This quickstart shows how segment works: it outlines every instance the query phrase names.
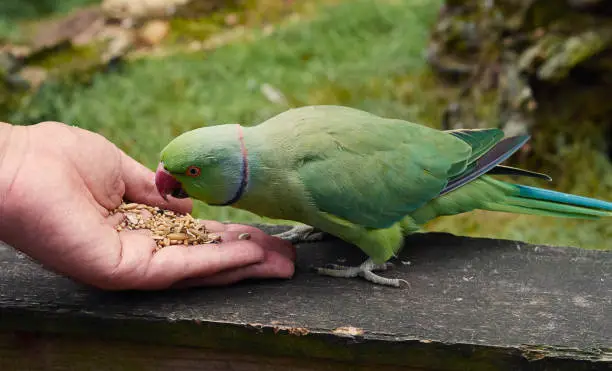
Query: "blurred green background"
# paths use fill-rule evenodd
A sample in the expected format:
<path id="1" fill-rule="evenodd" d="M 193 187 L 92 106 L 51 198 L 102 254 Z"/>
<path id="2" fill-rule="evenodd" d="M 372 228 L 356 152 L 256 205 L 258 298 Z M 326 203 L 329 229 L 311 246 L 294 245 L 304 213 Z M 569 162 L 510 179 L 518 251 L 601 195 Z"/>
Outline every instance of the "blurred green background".
<path id="1" fill-rule="evenodd" d="M 234 122 L 246 125 L 255 124 L 291 107 L 314 104 L 339 104 L 364 109 L 377 114 L 404 119 L 439 128 L 443 109 L 452 97 L 431 74 L 424 57 L 430 32 L 443 1 L 437 0 L 376 1 L 372 0 L 305 0 L 301 1 L 253 0 L 237 8 L 222 9 L 211 15 L 193 20 L 169 20 L 170 33 L 151 51 L 130 59 L 111 72 L 95 71 L 91 82 L 83 83 L 73 77 L 47 81 L 38 93 L 4 110 L 0 119 L 15 124 L 28 125 L 44 120 L 60 121 L 101 133 L 139 161 L 154 169 L 157 163 L 159 150 L 171 139 L 182 132 L 205 125 Z M 609 221 L 580 221 L 485 212 L 474 212 L 459 216 L 442 218 L 429 224 L 426 229 L 464 235 L 506 238 L 553 245 L 572 245 L 587 248 L 607 248 L 607 242 L 612 236 L 612 227 Z M 530 184 L 606 199 L 612 199 L 611 164 L 604 155 L 580 144 L 567 149 L 560 161 L 572 163 L 550 183 L 529 181 Z M 43 1 L 2 0 L 0 7 L 0 37 L 5 43 L 18 41 L 31 31 L 31 25 L 42 17 L 56 17 L 81 6 L 99 3 L 93 0 Z M 198 202 L 194 214 L 201 218 L 246 222 L 260 220 L 256 215 L 228 208 L 211 208 Z M 86 49 L 74 48 L 40 62 L 43 67 L 51 60 L 58 65 L 79 60 L 88 54 Z M 215 40 L 215 46 L 193 52 L 190 46 Z"/>

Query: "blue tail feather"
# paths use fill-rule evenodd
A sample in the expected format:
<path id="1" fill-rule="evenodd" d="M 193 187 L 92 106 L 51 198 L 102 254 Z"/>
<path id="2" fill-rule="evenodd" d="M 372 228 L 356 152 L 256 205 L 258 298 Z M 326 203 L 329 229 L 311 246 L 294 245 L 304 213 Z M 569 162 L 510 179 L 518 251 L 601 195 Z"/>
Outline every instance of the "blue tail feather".
<path id="1" fill-rule="evenodd" d="M 522 197 L 540 200 L 555 202 L 584 207 L 612 211 L 612 202 L 609 202 L 601 200 L 554 191 L 529 186 L 514 184 L 519 190 L 519 195 Z"/>

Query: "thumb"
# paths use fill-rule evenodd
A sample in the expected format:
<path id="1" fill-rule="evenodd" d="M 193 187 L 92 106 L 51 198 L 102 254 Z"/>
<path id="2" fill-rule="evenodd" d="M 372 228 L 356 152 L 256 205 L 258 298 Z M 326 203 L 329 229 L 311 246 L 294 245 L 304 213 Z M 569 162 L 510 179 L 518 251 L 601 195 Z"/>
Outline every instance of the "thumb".
<path id="1" fill-rule="evenodd" d="M 122 175 L 125 185 L 125 197 L 133 202 L 140 203 L 167 209 L 182 213 L 190 213 L 194 204 L 191 199 L 178 199 L 170 198 L 166 201 L 159 193 L 155 185 L 155 173 L 149 169 L 121 151 L 121 169 Z"/>

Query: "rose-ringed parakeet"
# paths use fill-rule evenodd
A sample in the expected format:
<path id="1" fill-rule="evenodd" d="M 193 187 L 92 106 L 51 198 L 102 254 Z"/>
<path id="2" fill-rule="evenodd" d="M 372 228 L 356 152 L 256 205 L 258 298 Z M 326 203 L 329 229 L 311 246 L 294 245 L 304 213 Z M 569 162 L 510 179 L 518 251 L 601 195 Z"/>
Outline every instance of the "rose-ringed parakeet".
<path id="1" fill-rule="evenodd" d="M 612 203 L 498 180 L 490 176 L 497 174 L 521 175 L 549 179 L 546 175 L 499 165 L 529 140 L 528 136 L 505 137 L 500 129 L 467 129 L 443 131 L 399 119 L 384 118 L 361 110 L 339 106 L 307 106 L 288 110 L 252 127 L 230 124 L 199 128 L 182 134 L 170 142 L 161 152 L 161 161 L 156 173 L 156 185 L 162 196 L 191 197 L 212 205 L 230 205 L 269 218 L 291 220 L 305 224 L 280 236 L 295 241 L 301 237 L 315 239 L 314 228 L 340 238 L 358 247 L 370 257 L 358 267 L 317 268 L 318 273 L 339 277 L 361 276 L 375 283 L 398 286 L 401 280 L 384 278 L 372 272 L 387 268 L 386 263 L 403 248 L 404 235 L 416 232 L 421 226 L 434 218 L 468 212 L 476 209 L 547 216 L 595 219 L 612 215 Z"/>

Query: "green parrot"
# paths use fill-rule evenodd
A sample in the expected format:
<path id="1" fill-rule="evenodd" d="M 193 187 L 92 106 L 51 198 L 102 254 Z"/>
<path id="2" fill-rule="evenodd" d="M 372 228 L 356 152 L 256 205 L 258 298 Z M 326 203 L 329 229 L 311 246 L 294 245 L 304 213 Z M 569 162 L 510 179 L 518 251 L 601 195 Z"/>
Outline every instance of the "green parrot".
<path id="1" fill-rule="evenodd" d="M 388 262 L 403 248 L 404 236 L 419 231 L 422 225 L 438 217 L 460 214 L 478 209 L 492 211 L 549 216 L 594 219 L 612 215 L 612 203 L 498 180 L 490 175 L 514 175 L 550 179 L 547 175 L 507 166 L 499 165 L 529 140 L 528 136 L 505 137 L 501 129 L 464 129 L 444 131 L 402 120 L 382 117 L 355 108 L 323 105 L 290 109 L 252 127 L 228 124 L 200 128 L 181 134 L 163 148 L 155 179 L 158 191 L 165 198 L 169 195 L 179 198 L 192 197 L 210 205 L 231 206 L 270 218 L 295 221 L 303 224 L 278 236 L 293 241 L 320 239 L 323 231 L 359 247 L 370 258 L 356 267 L 333 265 L 317 268 L 317 273 L 337 277 L 362 277 L 374 283 L 399 287 L 402 280 L 382 277 L 373 272 L 388 269 Z"/>

